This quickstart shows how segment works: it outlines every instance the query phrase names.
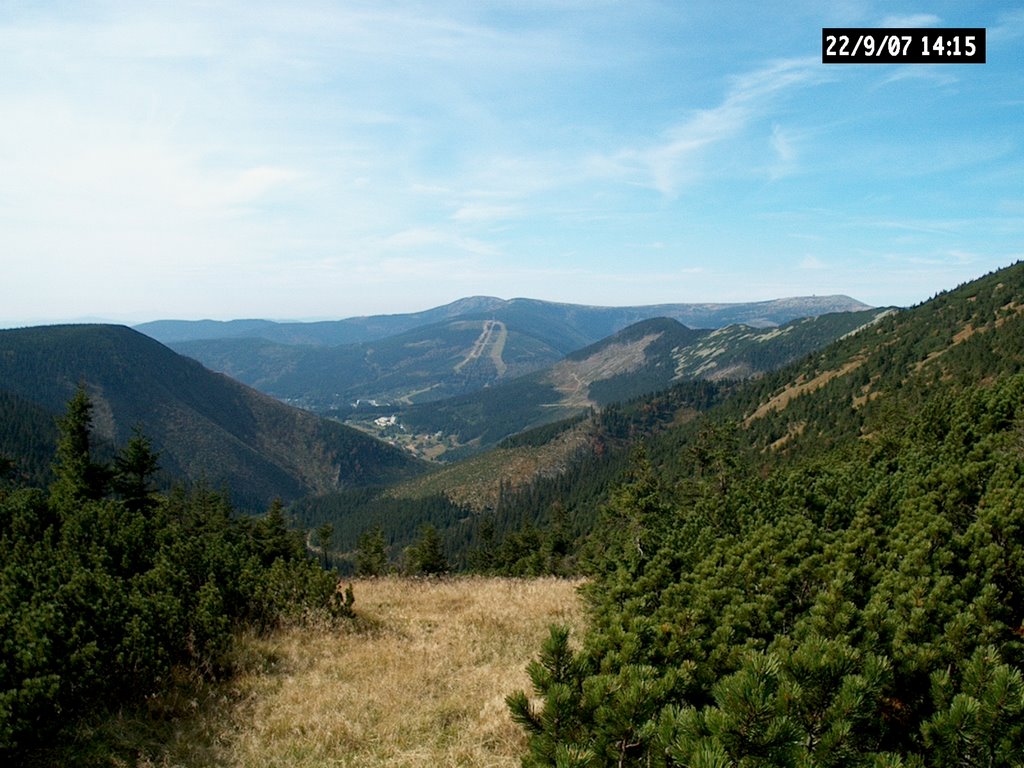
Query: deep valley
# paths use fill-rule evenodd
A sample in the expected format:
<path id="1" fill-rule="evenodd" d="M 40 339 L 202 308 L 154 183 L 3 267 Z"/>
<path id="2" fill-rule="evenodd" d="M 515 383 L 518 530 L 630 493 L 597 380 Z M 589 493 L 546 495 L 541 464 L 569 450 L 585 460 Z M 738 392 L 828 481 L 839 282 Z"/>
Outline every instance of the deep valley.
<path id="1" fill-rule="evenodd" d="M 10 637 L 42 639 L 0 669 L 1 751 L 47 759 L 34 724 L 45 721 L 63 761 L 83 743 L 105 756 L 133 753 L 198 765 L 229 743 L 239 765 L 331 760 L 419 766 L 442 760 L 524 760 L 525 765 L 697 764 L 708 754 L 724 766 L 763 753 L 779 764 L 959 765 L 967 753 L 986 764 L 1013 765 L 1024 754 L 1022 658 L 1024 529 L 1024 264 L 1014 264 L 910 308 L 860 309 L 764 324 L 692 329 L 669 317 L 640 319 L 592 342 L 558 352 L 554 332 L 527 334 L 544 323 L 518 306 L 516 316 L 454 317 L 387 337 L 337 347 L 254 339 L 181 342 L 190 351 L 219 347 L 223 363 L 280 376 L 255 383 L 336 389 L 344 370 L 384 387 L 344 413 L 335 399 L 299 409 L 205 367 L 132 329 L 113 326 L 61 326 L 1 332 L 0 531 L 4 549 L 2 619 Z M 421 712 L 373 698 L 371 722 L 338 714 L 360 683 L 331 671 L 393 637 L 410 666 L 402 681 L 432 704 Z M 524 663 L 522 643 L 535 644 L 527 677 L 480 678 L 496 638 L 456 647 L 486 623 L 525 622 L 568 621 L 502 652 L 500 665 Z M 199 756 L 138 713 L 156 706 L 181 723 L 180 695 L 203 701 L 195 728 L 227 727 L 226 742 L 199 737 Z M 476 614 L 485 592 L 540 589 L 545 583 L 562 596 L 535 615 L 507 591 L 497 613 Z M 471 685 L 488 716 L 482 724 L 463 706 L 462 685 Z M 124 705 L 95 722 L 96 696 L 113 697 Z M 295 686 L 320 692 L 298 709 Z M 138 747 L 137 738 L 164 740 L 164 748 Z M 209 677 L 236 681 L 219 695 Z M 580 587 L 582 620 L 569 593 Z M 141 700 L 117 680 L 150 692 Z"/>

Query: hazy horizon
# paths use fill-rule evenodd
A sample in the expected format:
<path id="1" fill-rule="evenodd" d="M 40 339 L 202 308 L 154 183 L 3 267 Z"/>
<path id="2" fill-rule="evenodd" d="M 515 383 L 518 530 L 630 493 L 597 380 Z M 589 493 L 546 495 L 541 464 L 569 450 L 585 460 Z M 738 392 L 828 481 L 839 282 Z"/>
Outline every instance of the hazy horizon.
<path id="1" fill-rule="evenodd" d="M 46 0 L 0 10 L 0 159 L 1 252 L 0 325 L 5 327 L 94 318 L 134 324 L 154 319 L 251 318 L 310 320 L 415 312 L 473 295 L 513 296 L 603 306 L 756 301 L 795 296 L 844 294 L 874 306 L 910 306 L 1024 257 L 1024 69 L 1024 11 L 1016 3 L 900 2 L 865 1 L 785 4 L 554 2 L 425 3 L 237 2 L 153 6 L 116 0 L 65 4 Z M 822 65 L 821 28 L 838 26 L 986 27 L 987 64 Z"/>
<path id="2" fill-rule="evenodd" d="M 7 324 L 0 323 L 0 329 L 6 329 L 52 325 L 105 324 L 127 325 L 133 327 L 155 322 L 215 322 L 222 323 L 256 321 L 267 321 L 275 323 L 318 323 L 360 318 L 373 315 L 358 315 L 310 317 L 189 317 L 143 317 L 139 319 L 131 317 L 110 317 L 97 315 L 91 316 L 44 319 L 34 322 Z M 637 307 L 666 305 L 721 306 L 766 303 L 796 299 L 843 297 L 859 301 L 856 297 L 839 294 L 811 294 L 806 296 L 782 296 L 752 300 L 748 302 L 661 302 L 652 305 L 624 304 L 585 305 L 574 302 L 551 301 L 550 303 L 574 306 L 587 306 L 603 308 Z M 374 315 L 394 315 L 415 314 L 443 307 L 467 299 L 490 298 L 508 302 L 519 300 L 536 300 L 532 297 L 520 296 L 505 297 L 476 295 L 463 297 L 438 305 L 425 306 L 404 312 L 381 312 Z M 879 308 L 875 305 L 865 305 L 869 308 Z"/>

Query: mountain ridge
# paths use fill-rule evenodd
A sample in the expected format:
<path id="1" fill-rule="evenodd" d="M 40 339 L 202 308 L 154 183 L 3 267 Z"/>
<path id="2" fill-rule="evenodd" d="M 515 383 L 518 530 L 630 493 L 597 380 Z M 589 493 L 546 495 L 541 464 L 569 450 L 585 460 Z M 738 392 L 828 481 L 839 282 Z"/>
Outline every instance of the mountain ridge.
<path id="1" fill-rule="evenodd" d="M 381 483 L 415 473 L 419 465 L 406 454 L 350 428 L 291 407 L 182 356 L 149 337 L 122 325 L 64 325 L 0 331 L 0 388 L 58 415 L 79 385 L 84 385 L 93 403 L 94 430 L 98 438 L 113 444 L 124 444 L 138 425 L 160 453 L 162 467 L 172 476 L 229 485 L 239 505 L 250 509 L 264 507 L 276 496 L 289 501 L 304 495 L 349 486 Z"/>
<path id="2" fill-rule="evenodd" d="M 220 321 L 212 320 L 156 320 L 132 326 L 137 330 L 166 344 L 190 341 L 231 338 L 262 338 L 287 344 L 334 345 L 371 341 L 452 318 L 524 307 L 585 317 L 603 325 L 587 334 L 592 343 L 638 321 L 655 317 L 671 317 L 693 328 L 716 327 L 742 322 L 755 326 L 776 325 L 798 317 L 870 308 L 850 296 L 836 295 L 791 297 L 751 302 L 723 302 L 669 303 L 615 307 L 557 302 L 518 297 L 507 300 L 489 296 L 471 296 L 443 305 L 418 312 L 359 316 L 333 320 L 299 322 L 256 319 Z"/>
<path id="3" fill-rule="evenodd" d="M 472 297 L 419 314 L 372 317 L 311 326 L 301 325 L 275 326 L 259 321 L 236 321 L 246 328 L 272 329 L 257 336 L 166 341 L 176 351 L 291 404 L 343 418 L 354 403 L 410 404 L 461 396 L 548 368 L 559 360 L 611 336 L 636 323 L 664 316 L 688 327 L 742 322 L 752 327 L 769 327 L 845 307 L 863 311 L 864 305 L 846 297 L 802 297 L 751 303 L 727 304 L 653 305 L 646 307 L 605 308 L 523 299 L 502 300 L 491 297 Z M 328 344 L 323 327 L 348 327 L 357 322 L 375 339 L 343 344 Z"/>
<path id="4" fill-rule="evenodd" d="M 814 351 L 834 339 L 875 322 L 886 310 L 869 309 L 858 312 L 840 313 L 798 319 L 773 329 L 732 326 L 719 330 L 692 329 L 671 318 L 645 319 L 531 374 L 442 401 L 418 403 L 395 409 L 396 421 L 406 428 L 402 440 L 419 433 L 429 442 L 434 433 L 457 434 L 457 443 L 476 447 L 456 451 L 454 458 L 494 445 L 509 435 L 593 408 L 599 408 L 667 388 L 682 380 L 741 378 L 760 375 Z M 374 433 L 372 421 L 363 418 L 358 425 Z M 390 425 L 378 434 L 396 436 Z"/>

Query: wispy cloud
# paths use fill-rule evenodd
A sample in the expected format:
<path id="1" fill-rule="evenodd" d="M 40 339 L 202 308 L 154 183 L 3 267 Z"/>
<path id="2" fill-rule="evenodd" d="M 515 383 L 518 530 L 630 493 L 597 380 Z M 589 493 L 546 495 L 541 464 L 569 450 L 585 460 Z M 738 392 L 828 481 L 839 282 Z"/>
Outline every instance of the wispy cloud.
<path id="1" fill-rule="evenodd" d="M 918 81 L 930 87 L 956 85 L 960 80 L 954 70 L 940 68 L 909 65 L 895 68 L 878 81 L 876 85 L 872 86 L 873 90 L 889 85 L 903 83 L 909 81 Z"/>
<path id="2" fill-rule="evenodd" d="M 732 78 L 726 93 L 721 102 L 716 106 L 696 111 L 689 118 L 665 131 L 664 138 L 645 147 L 625 149 L 604 160 L 605 168 L 615 168 L 634 181 L 652 187 L 664 195 L 672 197 L 683 187 L 696 182 L 715 169 L 709 157 L 712 148 L 736 138 L 753 124 L 772 114 L 779 101 L 790 91 L 822 80 L 824 76 L 817 59 L 781 60 Z"/>
<path id="3" fill-rule="evenodd" d="M 775 124 L 772 129 L 770 144 L 774 156 L 769 168 L 769 176 L 772 180 L 776 180 L 792 173 L 796 166 L 798 154 L 791 133 L 780 126 Z"/>
<path id="4" fill-rule="evenodd" d="M 1024 37 L 1024 9 L 1017 8 L 1003 13 L 999 15 L 997 23 L 987 30 L 987 42 L 999 45 L 1009 44 Z"/>

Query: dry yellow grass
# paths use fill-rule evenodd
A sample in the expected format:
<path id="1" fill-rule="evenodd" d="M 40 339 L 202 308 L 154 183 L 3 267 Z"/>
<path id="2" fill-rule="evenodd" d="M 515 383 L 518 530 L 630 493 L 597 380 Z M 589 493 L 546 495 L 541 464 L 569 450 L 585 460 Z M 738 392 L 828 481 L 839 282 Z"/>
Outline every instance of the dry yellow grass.
<path id="1" fill-rule="evenodd" d="M 762 404 L 750 415 L 743 421 L 747 427 L 754 421 L 763 417 L 773 410 L 780 411 L 784 410 L 792 400 L 806 393 L 820 389 L 833 380 L 850 373 L 858 368 L 867 361 L 864 357 L 858 356 L 837 369 L 826 371 L 819 374 L 811 380 L 803 380 L 802 376 L 794 383 L 781 392 Z"/>
<path id="2" fill-rule="evenodd" d="M 240 768 L 309 766 L 480 767 L 518 766 L 526 738 L 507 713 L 504 697 L 516 689 L 530 689 L 524 666 L 536 656 L 552 622 L 580 628 L 583 614 L 576 590 L 580 582 L 551 579 L 523 580 L 471 578 L 434 581 L 387 579 L 354 582 L 360 630 L 290 629 L 262 639 L 246 638 L 242 652 L 249 656 L 252 669 L 231 682 L 230 702 L 200 731 L 182 732 L 182 741 L 200 739 L 207 744 L 168 744 L 138 765 L 216 765 Z"/>

